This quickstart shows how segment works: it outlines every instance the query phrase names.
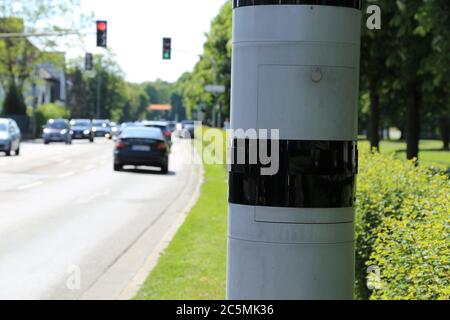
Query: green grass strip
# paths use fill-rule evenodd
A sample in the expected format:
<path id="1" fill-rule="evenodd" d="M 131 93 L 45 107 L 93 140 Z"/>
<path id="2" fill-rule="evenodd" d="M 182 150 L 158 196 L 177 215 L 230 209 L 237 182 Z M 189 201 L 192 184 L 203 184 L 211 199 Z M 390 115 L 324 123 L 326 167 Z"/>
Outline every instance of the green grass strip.
<path id="1" fill-rule="evenodd" d="M 159 263 L 147 279 L 135 299 L 142 300 L 164 300 L 168 299 L 181 300 L 225 299 L 226 271 L 226 251 L 227 242 L 226 238 L 227 224 L 227 174 L 223 165 L 205 165 L 205 181 L 201 188 L 201 194 L 197 203 L 194 207 L 170 244 L 160 259 Z"/>

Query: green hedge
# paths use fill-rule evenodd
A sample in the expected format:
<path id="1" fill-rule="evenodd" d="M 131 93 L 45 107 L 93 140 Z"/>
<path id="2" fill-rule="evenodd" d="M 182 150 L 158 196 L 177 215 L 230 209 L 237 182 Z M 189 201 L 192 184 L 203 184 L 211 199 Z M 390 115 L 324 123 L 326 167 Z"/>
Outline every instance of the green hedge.
<path id="1" fill-rule="evenodd" d="M 359 299 L 450 299 L 449 262 L 449 245 L 450 183 L 449 176 L 427 169 L 417 168 L 413 162 L 408 162 L 384 155 L 363 152 L 360 157 L 360 172 L 358 179 L 356 242 L 356 292 Z M 376 273 L 368 277 L 368 266 L 375 266 Z M 371 278 L 372 290 L 368 289 L 367 278 Z"/>
<path id="2" fill-rule="evenodd" d="M 36 116 L 36 121 L 37 129 L 40 131 L 42 127 L 46 124 L 49 119 L 67 119 L 71 116 L 70 115 L 69 111 L 65 108 L 61 106 L 54 104 L 43 104 L 37 109 L 35 114 Z"/>

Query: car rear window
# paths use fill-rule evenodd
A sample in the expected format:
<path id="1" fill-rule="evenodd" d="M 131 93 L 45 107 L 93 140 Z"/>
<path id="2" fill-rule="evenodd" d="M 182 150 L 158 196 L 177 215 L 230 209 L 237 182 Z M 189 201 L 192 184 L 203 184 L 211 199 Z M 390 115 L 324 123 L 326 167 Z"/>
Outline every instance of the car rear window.
<path id="1" fill-rule="evenodd" d="M 132 127 L 128 127 L 123 130 L 123 131 L 121 135 L 122 138 L 142 138 L 147 139 L 164 140 L 162 133 L 159 129 L 154 128 Z"/>
<path id="2" fill-rule="evenodd" d="M 78 120 L 74 120 L 73 122 L 72 120 L 72 125 L 75 126 L 90 126 L 90 122 L 88 121 Z"/>
<path id="3" fill-rule="evenodd" d="M 147 128 L 156 128 L 161 130 L 165 130 L 166 128 L 166 126 L 160 125 L 146 125 Z"/>

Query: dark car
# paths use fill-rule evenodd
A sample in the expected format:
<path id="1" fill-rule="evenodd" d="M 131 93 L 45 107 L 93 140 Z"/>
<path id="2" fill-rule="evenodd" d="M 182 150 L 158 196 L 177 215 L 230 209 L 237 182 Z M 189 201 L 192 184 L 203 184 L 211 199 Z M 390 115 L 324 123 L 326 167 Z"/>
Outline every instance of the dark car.
<path id="1" fill-rule="evenodd" d="M 126 127 L 119 136 L 115 146 L 114 157 L 114 171 L 121 171 L 125 165 L 144 166 L 160 167 L 162 173 L 166 174 L 168 172 L 169 158 L 170 151 L 169 146 L 160 129 L 156 128 L 136 127 Z"/>
<path id="2" fill-rule="evenodd" d="M 95 137 L 111 137 L 111 133 L 110 122 L 109 120 L 93 120 L 92 123 L 92 129 L 94 133 Z"/>
<path id="3" fill-rule="evenodd" d="M 67 144 L 72 144 L 71 130 L 70 125 L 68 121 L 64 119 L 50 119 L 44 127 L 42 138 L 43 138 L 44 144 L 48 144 L 51 142 L 64 142 Z"/>
<path id="4" fill-rule="evenodd" d="M 182 132 L 181 134 L 183 138 L 189 138 L 194 139 L 195 135 L 195 122 L 191 120 L 185 120 L 181 122 L 182 128 Z"/>
<path id="5" fill-rule="evenodd" d="M 131 127 L 145 127 L 139 122 L 123 122 L 125 123 L 121 123 L 119 127 L 118 125 L 117 136 L 118 137 L 124 130 L 125 129 Z"/>
<path id="6" fill-rule="evenodd" d="M 168 131 L 169 129 L 173 134 L 176 130 L 176 128 L 177 122 L 175 121 L 170 121 L 167 124 Z"/>
<path id="7" fill-rule="evenodd" d="M 14 152 L 17 157 L 20 153 L 20 149 L 21 133 L 19 128 L 14 120 L 10 119 L 0 119 L 0 152 L 5 152 L 6 156 L 10 156 L 12 151 Z"/>
<path id="8" fill-rule="evenodd" d="M 86 139 L 90 141 L 91 143 L 94 142 L 94 133 L 92 130 L 92 124 L 90 120 L 88 119 L 74 119 L 69 123 L 71 124 L 72 134 L 72 139 Z"/>
<path id="9" fill-rule="evenodd" d="M 163 134 L 163 135 L 169 144 L 172 144 L 172 139 L 171 137 L 172 133 L 168 126 L 169 125 L 168 122 L 162 121 L 145 121 L 141 123 L 143 124 L 143 126 L 151 128 L 156 128 L 160 129 Z"/>

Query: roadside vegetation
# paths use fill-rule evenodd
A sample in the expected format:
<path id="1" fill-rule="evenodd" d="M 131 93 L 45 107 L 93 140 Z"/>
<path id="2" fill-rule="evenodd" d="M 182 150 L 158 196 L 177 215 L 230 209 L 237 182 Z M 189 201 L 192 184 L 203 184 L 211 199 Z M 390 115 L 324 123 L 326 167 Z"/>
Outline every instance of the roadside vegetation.
<path id="1" fill-rule="evenodd" d="M 449 265 L 450 251 L 449 247 L 450 209 L 450 180 L 448 175 L 440 171 L 432 170 L 424 166 L 415 166 L 414 162 L 396 159 L 393 155 L 385 155 L 364 150 L 360 154 L 358 182 L 357 186 L 356 255 L 356 271 L 357 297 L 363 299 L 450 299 Z"/>
<path id="2" fill-rule="evenodd" d="M 415 166 L 414 162 L 395 158 L 395 154 L 372 153 L 362 144 L 360 154 L 360 164 L 357 189 L 356 222 L 356 271 L 355 294 L 357 299 L 450 299 L 449 265 L 450 251 L 448 244 L 448 237 L 450 225 L 450 180 L 448 175 L 438 170 L 431 170 L 425 166 Z M 223 299 L 225 295 L 227 204 L 226 168 L 221 165 L 205 165 L 205 179 L 200 198 L 183 225 L 138 294 L 136 299 Z"/>
<path id="3" fill-rule="evenodd" d="M 43 104 L 35 111 L 36 123 L 36 127 L 39 133 L 42 131 L 42 127 L 46 124 L 49 119 L 69 119 L 70 115 L 69 111 L 63 106 L 55 104 Z"/>
<path id="4" fill-rule="evenodd" d="M 419 146 L 419 164 L 427 167 L 432 166 L 446 170 L 446 169 L 450 169 L 450 150 L 444 150 L 443 147 L 442 141 L 434 140 L 421 140 Z M 406 147 L 405 141 L 394 141 L 382 140 L 380 143 L 380 153 L 388 155 L 394 155 L 396 159 L 405 159 Z M 370 150 L 370 146 L 369 142 L 364 140 L 365 141 L 359 141 L 358 145 L 360 150 L 366 151 Z"/>
<path id="5" fill-rule="evenodd" d="M 225 299 L 227 236 L 227 173 L 225 167 L 221 165 L 212 165 L 204 164 L 204 181 L 198 201 L 170 244 L 161 257 L 157 266 L 150 275 L 136 297 L 139 300 L 159 300 L 170 299 L 183 300 Z"/>

